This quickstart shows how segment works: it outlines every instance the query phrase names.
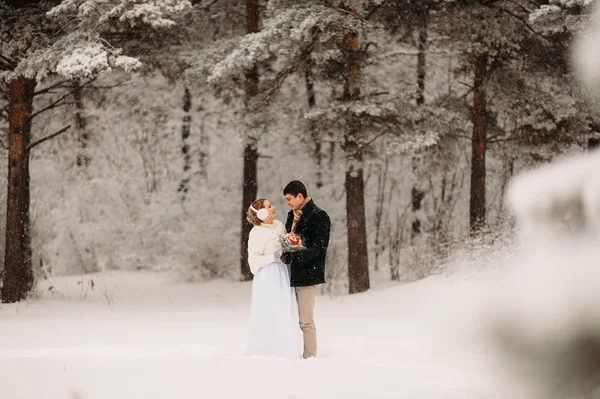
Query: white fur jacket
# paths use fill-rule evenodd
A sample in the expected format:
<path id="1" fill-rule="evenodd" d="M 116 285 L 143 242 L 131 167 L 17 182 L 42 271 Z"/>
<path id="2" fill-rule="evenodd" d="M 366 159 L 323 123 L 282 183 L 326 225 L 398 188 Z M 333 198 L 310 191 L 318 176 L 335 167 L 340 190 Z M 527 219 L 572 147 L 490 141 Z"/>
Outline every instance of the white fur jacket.
<path id="1" fill-rule="evenodd" d="M 263 224 L 253 227 L 250 232 L 248 244 L 248 261 L 252 273 L 256 275 L 260 269 L 276 260 L 273 254 L 276 250 L 281 249 L 280 238 L 286 234 L 285 226 L 279 220 L 275 220 L 270 224 Z"/>

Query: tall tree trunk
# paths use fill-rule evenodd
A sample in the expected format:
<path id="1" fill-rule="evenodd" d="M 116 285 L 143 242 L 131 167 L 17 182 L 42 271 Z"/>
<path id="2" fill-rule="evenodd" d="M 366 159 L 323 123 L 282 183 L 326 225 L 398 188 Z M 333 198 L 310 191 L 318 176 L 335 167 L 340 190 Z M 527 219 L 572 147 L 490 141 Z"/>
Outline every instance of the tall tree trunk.
<path id="1" fill-rule="evenodd" d="M 244 165 L 243 174 L 244 178 L 243 185 L 243 195 L 242 222 L 241 247 L 241 270 L 242 280 L 250 280 L 253 278 L 248 262 L 247 244 L 250 232 L 253 226 L 246 220 L 247 210 L 251 203 L 256 199 L 257 191 L 257 174 L 258 152 L 256 147 L 257 143 L 255 139 L 251 138 L 247 138 L 246 144 L 244 150 Z"/>
<path id="2" fill-rule="evenodd" d="M 498 211 L 499 215 L 503 210 L 505 200 L 506 192 L 508 185 L 513 176 L 514 170 L 514 157 L 509 154 L 505 154 L 502 164 L 502 178 L 500 190 L 500 202 Z"/>
<path id="3" fill-rule="evenodd" d="M 33 272 L 31 258 L 30 218 L 29 207 L 30 203 L 29 178 L 29 151 L 34 91 L 36 84 L 35 79 L 29 79 L 21 76 L 9 82 L 9 138 L 7 211 L 4 272 L 2 292 L 2 302 L 7 303 L 16 302 L 26 298 L 33 285 Z"/>
<path id="4" fill-rule="evenodd" d="M 184 162 L 183 169 L 183 177 L 177 190 L 182 194 L 181 200 L 184 201 L 189 188 L 191 168 L 191 158 L 189 140 L 191 133 L 191 116 L 190 112 L 191 108 L 191 93 L 187 85 L 184 90 L 183 107 L 184 115 L 182 121 L 181 135 L 182 139 L 182 153 Z"/>
<path id="5" fill-rule="evenodd" d="M 375 217 L 375 259 L 374 270 L 379 271 L 379 259 L 385 248 L 385 246 L 381 238 L 381 232 L 384 203 L 386 198 L 385 191 L 388 178 L 387 178 L 389 163 L 389 158 L 386 156 L 384 164 L 379 166 L 379 172 L 377 180 L 377 187 Z"/>
<path id="6" fill-rule="evenodd" d="M 310 126 L 311 133 L 311 137 L 314 147 L 314 151 L 313 155 L 315 160 L 316 168 L 316 187 L 320 189 L 323 185 L 322 176 L 322 141 L 319 133 L 314 126 Z M 306 66 L 305 73 L 305 79 L 307 95 L 307 101 L 309 109 L 313 108 L 316 104 L 316 97 L 314 89 L 314 82 L 312 76 L 312 63 L 309 61 Z"/>
<path id="7" fill-rule="evenodd" d="M 348 257 L 349 293 L 359 293 L 368 290 L 370 286 L 369 275 L 366 230 L 363 169 L 363 157 L 362 150 L 358 150 L 356 144 L 347 141 L 346 145 L 347 151 L 355 151 L 349 154 L 348 164 L 345 183 L 348 238 Z"/>
<path id="8" fill-rule="evenodd" d="M 79 167 L 89 167 L 90 159 L 87 149 L 89 144 L 89 134 L 86 128 L 86 123 L 84 115 L 83 89 L 79 80 L 75 78 L 72 82 L 73 92 L 73 99 L 75 107 L 75 126 L 77 130 L 78 140 L 80 148 L 76 158 L 76 162 Z"/>
<path id="9" fill-rule="evenodd" d="M 485 82 L 488 69 L 488 59 L 487 55 L 481 55 L 476 58 L 474 62 L 474 74 L 473 109 L 472 113 L 473 123 L 471 171 L 470 204 L 470 230 L 473 235 L 481 230 L 485 225 L 486 213 L 486 158 L 487 110 Z"/>
<path id="10" fill-rule="evenodd" d="M 426 66 L 426 55 L 428 48 L 428 28 L 429 10 L 425 6 L 418 15 L 417 23 L 418 37 L 417 73 L 417 94 L 416 101 L 417 105 L 421 105 L 425 103 L 425 88 Z"/>
<path id="11" fill-rule="evenodd" d="M 425 101 L 425 88 L 426 66 L 426 54 L 428 47 L 428 27 L 429 9 L 425 6 L 418 14 L 417 22 L 418 38 L 417 73 L 417 92 L 416 101 L 417 105 L 422 105 Z M 413 216 L 411 230 L 411 240 L 420 235 L 422 223 L 419 214 L 425 193 L 420 187 L 419 181 L 417 177 L 415 183 L 411 191 L 411 199 Z M 413 158 L 413 172 L 416 178 L 418 167 L 418 159 Z"/>
<path id="12" fill-rule="evenodd" d="M 199 128 L 199 148 L 198 153 L 199 175 L 206 183 L 208 179 L 208 173 L 209 147 L 209 138 L 206 132 L 205 121 L 207 117 L 207 114 L 201 117 Z"/>
<path id="13" fill-rule="evenodd" d="M 348 243 L 348 260 L 349 294 L 367 291 L 370 287 L 366 230 L 366 225 L 364 193 L 363 162 L 363 152 L 357 139 L 360 134 L 360 126 L 354 126 L 345 134 L 344 148 L 346 155 L 346 175 L 345 179 Z M 360 95 L 360 66 L 357 59 L 357 53 L 359 49 L 359 40 L 357 32 L 346 36 L 344 40 L 344 44 L 347 50 L 347 64 L 344 73 L 344 83 L 343 100 L 348 101 L 356 100 Z"/>
<path id="14" fill-rule="evenodd" d="M 251 137 L 247 137 L 244 150 L 243 185 L 242 222 L 242 229 L 240 250 L 241 262 L 241 276 L 242 280 L 252 280 L 252 274 L 248 262 L 248 241 L 250 232 L 252 225 L 248 223 L 246 219 L 247 209 L 256 197 L 258 189 L 257 178 L 258 159 L 257 140 Z M 247 34 L 259 32 L 259 5 L 258 0 L 246 0 L 247 18 Z M 259 81 L 258 68 L 255 66 L 245 73 L 245 93 L 247 102 L 253 97 L 257 95 L 259 90 Z"/>
<path id="15" fill-rule="evenodd" d="M 319 133 L 314 126 L 310 126 L 311 136 L 314 146 L 314 157 L 316 165 L 316 187 L 320 189 L 323 185 L 322 176 L 322 141 Z M 314 88 L 314 83 L 312 77 L 312 63 L 310 62 L 306 65 L 305 75 L 305 79 L 307 95 L 308 105 L 309 109 L 313 108 L 316 104 L 316 98 Z"/>
<path id="16" fill-rule="evenodd" d="M 335 183 L 335 179 L 336 179 L 334 171 L 336 152 L 336 140 L 331 140 L 329 144 L 329 148 L 325 151 L 327 151 L 328 161 L 328 165 L 329 167 L 325 170 L 329 170 L 328 179 L 328 180 L 331 184 L 332 188 L 334 187 L 333 183 Z"/>

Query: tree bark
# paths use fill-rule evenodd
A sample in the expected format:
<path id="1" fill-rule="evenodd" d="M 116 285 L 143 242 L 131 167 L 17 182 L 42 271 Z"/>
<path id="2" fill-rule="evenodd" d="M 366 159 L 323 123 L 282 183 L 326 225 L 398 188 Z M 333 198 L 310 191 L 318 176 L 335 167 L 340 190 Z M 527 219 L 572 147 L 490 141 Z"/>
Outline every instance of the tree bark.
<path id="1" fill-rule="evenodd" d="M 428 27 L 429 9 L 425 6 L 417 15 L 418 44 L 417 67 L 417 92 L 416 101 L 417 105 L 421 105 L 425 103 L 425 88 L 426 66 L 426 54 L 428 47 Z M 422 224 L 419 213 L 425 193 L 420 187 L 419 181 L 417 180 L 418 160 L 413 157 L 413 172 L 415 175 L 415 183 L 411 191 L 411 199 L 413 216 L 411 230 L 411 241 L 421 234 L 421 228 Z"/>
<path id="2" fill-rule="evenodd" d="M 345 186 L 346 192 L 346 202 L 348 238 L 348 258 L 349 294 L 364 292 L 370 288 L 366 231 L 366 226 L 364 192 L 363 165 L 363 155 L 361 150 L 357 150 L 351 157 L 346 174 Z M 354 145 L 350 144 L 347 147 L 351 152 Z"/>
<path id="3" fill-rule="evenodd" d="M 485 225 L 486 215 L 486 161 L 487 131 L 487 113 L 486 90 L 484 86 L 488 68 L 488 59 L 487 55 L 481 55 L 476 58 L 474 62 L 474 82 L 472 119 L 473 123 L 471 171 L 470 204 L 470 228 L 471 234 L 475 234 L 481 230 Z"/>
<path id="4" fill-rule="evenodd" d="M 198 156 L 199 174 L 202 179 L 206 182 L 208 181 L 208 174 L 209 148 L 209 138 L 206 132 L 205 123 L 208 114 L 204 114 L 201 118 L 199 126 L 199 145 Z"/>
<path id="5" fill-rule="evenodd" d="M 379 271 L 379 259 L 385 248 L 385 246 L 381 238 L 381 231 L 383 214 L 386 189 L 387 178 L 389 163 L 387 155 L 384 164 L 379 166 L 379 172 L 377 182 L 377 187 L 375 217 L 375 258 L 374 271 Z"/>
<path id="6" fill-rule="evenodd" d="M 502 180 L 500 190 L 500 200 L 498 212 L 501 213 L 503 210 L 507 188 L 511 179 L 512 179 L 514 171 L 514 157 L 509 154 L 505 154 L 503 159 L 502 174 Z"/>
<path id="7" fill-rule="evenodd" d="M 36 84 L 35 79 L 29 79 L 21 76 L 9 82 L 9 140 L 7 210 L 5 253 L 2 294 L 2 302 L 7 303 L 17 302 L 26 298 L 33 285 L 33 273 L 31 257 L 30 219 L 29 162 L 29 151 L 34 91 Z"/>
<path id="8" fill-rule="evenodd" d="M 184 162 L 183 169 L 183 177 L 178 188 L 178 192 L 182 195 L 181 199 L 184 201 L 189 188 L 191 165 L 191 158 L 189 140 L 191 133 L 191 116 L 190 112 L 191 108 L 191 93 L 187 85 L 184 90 L 183 107 L 184 115 L 182 119 L 181 138 L 182 136 L 182 153 Z"/>
<path id="9" fill-rule="evenodd" d="M 257 140 L 251 137 L 247 137 L 244 150 L 243 183 L 242 226 L 241 243 L 240 247 L 241 265 L 241 276 L 242 280 L 251 280 L 253 276 L 248 263 L 248 240 L 250 231 L 252 227 L 246 219 L 247 209 L 256 198 L 258 189 L 257 178 L 258 160 L 259 156 L 257 148 Z M 247 18 L 247 34 L 259 32 L 259 5 L 258 0 L 246 0 Z M 255 66 L 245 73 L 245 89 L 246 101 L 257 95 L 259 91 L 259 81 L 258 68 Z"/>
<path id="10" fill-rule="evenodd" d="M 89 134 L 86 128 L 86 123 L 84 115 L 83 92 L 79 79 L 75 79 L 72 81 L 73 93 L 73 99 L 75 107 L 75 127 L 77 130 L 78 140 L 80 147 L 79 151 L 77 155 L 76 162 L 79 167 L 85 167 L 89 166 L 90 160 L 89 154 L 87 152 L 89 141 Z"/>
<path id="11" fill-rule="evenodd" d="M 316 166 L 316 187 L 319 188 L 323 187 L 322 170 L 322 141 L 319 133 L 314 126 L 311 126 L 311 136 L 314 146 L 314 155 Z M 307 95 L 308 108 L 311 109 L 316 105 L 316 98 L 314 88 L 314 83 L 312 77 L 311 63 L 309 62 L 305 71 L 305 79 Z"/>
<path id="12" fill-rule="evenodd" d="M 251 204 L 256 199 L 257 191 L 257 173 L 258 153 L 256 147 L 256 140 L 252 138 L 248 138 L 244 149 L 243 190 L 242 224 L 241 245 L 241 270 L 242 280 L 246 281 L 251 280 L 253 276 L 248 263 L 248 241 L 250 232 L 253 226 L 246 220 L 247 210 Z"/>
<path id="13" fill-rule="evenodd" d="M 429 11 L 426 7 L 419 12 L 417 20 L 418 40 L 417 70 L 417 94 L 416 101 L 417 105 L 421 105 L 425 103 L 425 88 L 426 66 L 426 55 L 428 47 L 428 27 Z"/>
<path id="14" fill-rule="evenodd" d="M 348 264 L 349 294 L 364 292 L 370 288 L 366 230 L 363 169 L 363 152 L 357 139 L 360 132 L 359 121 L 353 121 L 357 126 L 352 126 L 345 136 L 344 147 L 346 154 L 346 174 L 345 178 L 348 248 Z M 343 101 L 355 101 L 360 95 L 360 77 L 361 71 L 357 56 L 359 49 L 359 40 L 357 33 L 348 34 L 343 40 L 347 51 L 347 59 L 344 75 Z"/>

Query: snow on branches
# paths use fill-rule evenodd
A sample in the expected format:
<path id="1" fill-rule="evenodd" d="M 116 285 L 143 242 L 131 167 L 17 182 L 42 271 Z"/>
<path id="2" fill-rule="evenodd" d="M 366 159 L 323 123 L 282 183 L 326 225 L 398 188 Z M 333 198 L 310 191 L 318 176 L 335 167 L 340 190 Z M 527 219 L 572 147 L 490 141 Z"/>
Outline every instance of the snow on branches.
<path id="1" fill-rule="evenodd" d="M 9 29 L 20 34 L 11 35 L 7 49 L 20 48 L 25 49 L 16 56 L 13 50 L 4 56 L 13 58 L 14 67 L 0 74 L 0 78 L 7 80 L 20 76 L 35 78 L 39 81 L 52 74 L 59 74 L 67 78 L 77 78 L 86 77 L 102 72 L 109 72 L 114 68 L 129 70 L 135 69 L 141 65 L 138 60 L 123 55 L 121 49 L 114 47 L 111 43 L 111 38 L 121 35 L 123 31 L 135 28 L 141 32 L 145 29 L 157 29 L 170 26 L 175 23 L 169 16 L 190 6 L 189 0 L 144 0 L 133 2 L 117 0 L 65 0 L 54 8 L 41 4 L 33 9 L 1 9 L 5 19 L 13 22 Z"/>
<path id="2" fill-rule="evenodd" d="M 386 150 L 391 154 L 398 154 L 415 152 L 436 144 L 441 136 L 452 129 L 456 130 L 457 126 L 468 127 L 469 123 L 457 114 L 435 106 L 423 105 L 417 105 L 394 98 L 383 99 L 377 96 L 366 96 L 350 101 L 337 101 L 312 109 L 303 116 L 314 126 L 322 128 L 340 140 L 348 132 L 356 132 L 355 140 L 360 147 L 367 147 L 379 137 L 386 135 L 391 138 Z"/>
<path id="3" fill-rule="evenodd" d="M 168 16 L 169 14 L 179 12 L 190 6 L 189 0 L 149 0 L 132 2 L 119 0 L 66 0 L 52 9 L 46 14 L 50 17 L 62 17 L 92 26 L 99 27 L 113 19 L 117 19 L 121 22 L 126 22 L 133 26 L 139 23 L 146 24 L 154 28 L 166 27 L 175 23 Z"/>
<path id="4" fill-rule="evenodd" d="M 269 3 L 264 26 L 260 32 L 247 35 L 241 40 L 238 47 L 214 67 L 208 81 L 212 84 L 221 84 L 234 76 L 242 73 L 257 64 L 276 59 L 282 63 L 289 64 L 301 63 L 305 55 L 312 52 L 315 56 L 314 61 L 329 62 L 334 57 L 340 57 L 341 53 L 338 48 L 343 41 L 344 36 L 351 32 L 364 31 L 368 25 L 358 17 L 351 13 L 340 12 L 339 10 L 320 3 L 310 1 L 288 5 L 281 1 L 273 1 Z"/>
<path id="5" fill-rule="evenodd" d="M 104 47 L 96 43 L 93 43 L 86 47 L 78 47 L 74 49 L 70 55 L 65 55 L 58 64 L 56 68 L 56 72 L 61 75 L 67 77 L 77 76 L 78 77 L 94 75 L 97 71 L 110 71 L 112 66 L 128 71 L 138 68 L 141 64 L 137 59 L 130 57 L 117 55 L 119 51 L 114 51 L 113 54 L 109 54 Z"/>
<path id="6" fill-rule="evenodd" d="M 66 78 L 81 78 L 93 76 L 101 72 L 111 72 L 114 67 L 128 71 L 138 68 L 141 64 L 137 59 L 122 55 L 120 49 L 114 48 L 103 41 L 86 40 L 79 32 L 58 39 L 49 46 L 36 49 L 20 60 L 17 66 L 11 71 L 5 71 L 0 77 L 9 80 L 19 75 L 34 78 L 40 81 L 55 73 Z"/>
<path id="7" fill-rule="evenodd" d="M 565 31 L 576 31 L 580 29 L 582 24 L 585 20 L 585 15 L 596 1 L 594 0 L 550 0 L 548 4 L 542 5 L 531 13 L 529 17 L 529 21 L 538 31 L 550 33 L 559 33 Z"/>

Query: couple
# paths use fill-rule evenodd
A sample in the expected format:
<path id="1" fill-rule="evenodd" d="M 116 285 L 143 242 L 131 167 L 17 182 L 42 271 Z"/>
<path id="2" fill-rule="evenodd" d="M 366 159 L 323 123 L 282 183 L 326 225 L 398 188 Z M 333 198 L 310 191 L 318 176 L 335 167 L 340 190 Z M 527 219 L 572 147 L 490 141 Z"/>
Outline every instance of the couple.
<path id="1" fill-rule="evenodd" d="M 266 199 L 255 200 L 248 209 L 247 218 L 254 226 L 250 233 L 248 244 L 248 261 L 254 277 L 252 288 L 252 295 L 248 355 L 266 355 L 293 358 L 305 358 L 315 357 L 317 353 L 316 330 L 314 320 L 314 307 L 317 285 L 325 283 L 325 259 L 329 241 L 330 229 L 330 219 L 326 212 L 319 208 L 308 195 L 305 185 L 297 180 L 289 183 L 283 191 L 286 202 L 292 209 L 288 214 L 285 226 L 276 218 L 277 214 L 272 204 Z M 300 236 L 304 249 L 292 252 L 286 252 L 281 243 L 281 239 L 287 233 L 294 233 Z M 301 349 L 300 329 L 302 331 L 304 344 Z"/>

